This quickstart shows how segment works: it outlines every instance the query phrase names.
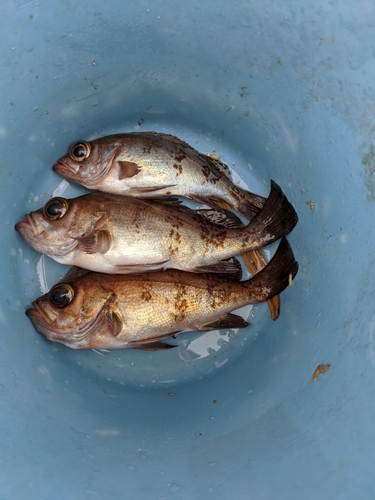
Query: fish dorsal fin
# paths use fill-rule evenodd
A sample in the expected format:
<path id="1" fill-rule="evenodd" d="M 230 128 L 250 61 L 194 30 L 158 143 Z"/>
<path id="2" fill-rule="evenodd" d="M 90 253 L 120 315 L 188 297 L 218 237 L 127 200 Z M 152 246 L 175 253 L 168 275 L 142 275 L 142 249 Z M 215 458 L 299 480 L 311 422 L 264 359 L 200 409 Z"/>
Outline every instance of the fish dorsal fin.
<path id="1" fill-rule="evenodd" d="M 188 144 L 182 140 L 172 135 L 163 133 L 151 132 L 145 132 L 145 135 L 148 135 L 154 138 L 158 138 L 166 140 L 182 148 L 187 149 L 190 153 L 194 153 L 199 157 L 201 161 L 215 168 L 223 175 L 232 180 L 231 172 L 228 166 L 218 159 L 214 158 L 211 156 L 201 153 Z"/>
<path id="2" fill-rule="evenodd" d="M 228 166 L 220 160 L 212 157 L 213 156 L 207 155 L 200 155 L 205 158 L 207 163 L 211 166 L 215 168 L 223 175 L 232 182 L 232 175 Z"/>
<path id="3" fill-rule="evenodd" d="M 166 140 L 175 144 L 175 145 L 195 151 L 191 146 L 182 140 L 170 134 L 161 133 L 157 132 L 153 132 L 149 131 L 151 132 L 144 132 L 144 134 L 150 136 L 154 138 L 158 138 Z"/>
<path id="4" fill-rule="evenodd" d="M 201 326 L 197 331 L 208 331 L 217 329 L 232 328 L 246 328 L 250 324 L 240 316 L 230 313 L 219 319 Z"/>
<path id="5" fill-rule="evenodd" d="M 72 266 L 68 271 L 58 282 L 59 283 L 66 283 L 74 281 L 91 272 L 91 271 L 84 269 L 81 268 L 77 266 Z"/>
<path id="6" fill-rule="evenodd" d="M 93 231 L 86 235 L 75 239 L 79 242 L 80 247 L 82 251 L 88 254 L 92 254 L 96 253 L 105 254 L 109 249 L 111 244 L 112 238 L 111 233 L 107 230 L 101 230 Z"/>

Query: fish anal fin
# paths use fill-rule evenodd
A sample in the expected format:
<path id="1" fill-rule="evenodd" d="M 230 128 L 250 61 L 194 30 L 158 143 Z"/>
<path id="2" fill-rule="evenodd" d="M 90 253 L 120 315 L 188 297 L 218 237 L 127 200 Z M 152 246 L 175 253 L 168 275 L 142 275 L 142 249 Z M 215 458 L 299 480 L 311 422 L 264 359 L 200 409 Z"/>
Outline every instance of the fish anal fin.
<path id="1" fill-rule="evenodd" d="M 78 242 L 82 251 L 88 254 L 92 254 L 97 253 L 104 254 L 109 250 L 111 243 L 112 237 L 110 232 L 106 230 L 98 230 L 90 233 L 77 239 Z"/>
<path id="2" fill-rule="evenodd" d="M 218 263 L 200 266 L 195 268 L 193 272 L 204 273 L 214 273 L 223 275 L 227 276 L 231 281 L 240 281 L 242 274 L 242 270 L 240 262 L 236 258 L 232 258 L 227 260 L 223 260 Z M 228 277 L 232 275 L 231 279 Z"/>
<path id="3" fill-rule="evenodd" d="M 121 180 L 128 178 L 130 178 L 138 174 L 141 170 L 140 166 L 136 163 L 127 161 L 118 161 L 119 170 L 118 171 L 118 179 Z"/>
<path id="4" fill-rule="evenodd" d="M 247 327 L 251 323 L 249 323 L 240 316 L 230 313 L 229 313 L 224 316 L 210 323 L 201 326 L 197 331 L 207 331 L 219 329 L 230 328 L 243 328 Z"/>

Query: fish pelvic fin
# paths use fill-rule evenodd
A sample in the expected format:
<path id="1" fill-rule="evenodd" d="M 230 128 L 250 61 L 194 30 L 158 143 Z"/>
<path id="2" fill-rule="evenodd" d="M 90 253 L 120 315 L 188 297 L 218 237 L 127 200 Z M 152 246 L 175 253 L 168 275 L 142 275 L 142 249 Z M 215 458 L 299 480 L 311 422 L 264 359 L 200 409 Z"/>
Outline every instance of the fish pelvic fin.
<path id="1" fill-rule="evenodd" d="M 150 351 L 160 350 L 164 350 L 171 349 L 177 346 L 167 344 L 160 341 L 163 340 L 173 335 L 180 333 L 179 330 L 175 332 L 161 335 L 157 337 L 153 337 L 148 339 L 137 340 L 128 342 L 126 347 L 129 347 L 141 350 Z"/>
<path id="2" fill-rule="evenodd" d="M 294 256 L 293 252 L 289 243 L 285 237 L 283 237 L 275 254 L 269 263 L 258 273 L 251 279 L 243 284 L 253 296 L 252 302 L 263 302 L 282 292 L 287 287 L 297 274 L 299 266 Z"/>
<path id="3" fill-rule="evenodd" d="M 166 269 L 168 264 L 169 260 L 159 262 L 143 264 L 117 264 L 112 267 L 112 274 L 140 274 L 146 272 L 161 270 L 165 267 Z"/>
<path id="4" fill-rule="evenodd" d="M 178 346 L 168 344 L 161 342 L 149 342 L 151 343 L 144 344 L 140 344 L 136 346 L 128 346 L 138 350 L 149 351 L 168 350 L 174 348 Z"/>
<path id="5" fill-rule="evenodd" d="M 273 181 L 271 181 L 271 192 L 262 210 L 254 218 L 244 230 L 244 234 L 251 234 L 260 243 L 254 246 L 250 249 L 261 248 L 275 241 L 291 232 L 298 222 L 298 217 L 294 208 L 288 200 L 280 187 Z"/>

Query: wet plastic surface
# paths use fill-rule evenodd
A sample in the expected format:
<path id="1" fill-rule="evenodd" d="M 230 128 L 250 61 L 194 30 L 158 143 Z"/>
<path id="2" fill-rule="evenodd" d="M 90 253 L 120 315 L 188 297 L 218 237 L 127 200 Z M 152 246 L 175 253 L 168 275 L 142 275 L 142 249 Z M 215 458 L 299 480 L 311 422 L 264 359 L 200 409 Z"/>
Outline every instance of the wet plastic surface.
<path id="1" fill-rule="evenodd" d="M 0 146 L 2 253 L 0 376 L 0 495 L 5 499 L 31 498 L 248 499 L 366 499 L 375 496 L 374 461 L 375 362 L 374 269 L 375 164 L 374 125 L 374 4 L 365 0 L 356 3 L 316 1 L 249 2 L 188 2 L 182 6 L 171 1 L 137 2 L 62 1 L 36 2 L 15 1 L 4 4 L 2 18 Z M 215 151 L 232 168 L 237 181 L 266 196 L 271 178 L 280 184 L 298 211 L 300 222 L 289 238 L 301 267 L 293 286 L 282 294 L 281 318 L 272 323 L 266 304 L 244 311 L 252 324 L 247 330 L 183 334 L 173 342 L 180 346 L 171 352 L 148 353 L 131 350 L 104 352 L 70 350 L 38 336 L 24 312 L 31 302 L 64 273 L 63 267 L 29 249 L 13 228 L 25 213 L 43 205 L 52 193 L 74 196 L 84 191 L 63 181 L 51 168 L 73 141 L 132 130 L 154 130 L 175 134 L 203 152 Z M 319 364 L 331 364 L 330 370 L 311 381 Z"/>

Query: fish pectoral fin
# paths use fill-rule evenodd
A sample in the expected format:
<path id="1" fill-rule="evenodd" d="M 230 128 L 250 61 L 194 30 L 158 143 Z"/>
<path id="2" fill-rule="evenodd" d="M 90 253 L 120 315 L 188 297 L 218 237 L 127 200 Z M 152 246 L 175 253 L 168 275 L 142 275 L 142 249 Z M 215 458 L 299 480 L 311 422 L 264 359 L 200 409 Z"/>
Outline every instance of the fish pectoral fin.
<path id="1" fill-rule="evenodd" d="M 133 162 L 125 161 L 118 161 L 119 170 L 118 171 L 118 179 L 121 180 L 128 178 L 130 178 L 136 175 L 141 171 L 141 167 L 137 164 Z"/>
<path id="2" fill-rule="evenodd" d="M 120 264 L 113 266 L 112 271 L 116 274 L 125 274 L 129 273 L 133 274 L 142 273 L 146 272 L 151 271 L 161 270 L 165 264 L 169 263 L 169 260 L 159 262 L 146 264 Z"/>
<path id="3" fill-rule="evenodd" d="M 108 312 L 107 318 L 107 322 L 109 327 L 109 331 L 112 336 L 116 337 L 121 333 L 123 325 L 123 321 L 121 316 L 110 308 Z"/>
<path id="4" fill-rule="evenodd" d="M 89 254 L 99 253 L 102 254 L 106 253 L 109 249 L 111 244 L 112 237 L 109 231 L 105 230 L 97 230 L 99 231 L 94 231 L 86 235 L 79 238 L 76 238 L 79 243 L 81 250 L 86 253 Z"/>
<path id="5" fill-rule="evenodd" d="M 224 209 L 217 209 L 211 208 L 213 209 L 205 209 L 195 210 L 194 212 L 199 215 L 204 217 L 214 223 L 228 228 L 237 229 L 243 229 L 244 225 L 240 219 L 232 212 L 228 210 Z"/>
<path id="6" fill-rule="evenodd" d="M 232 275 L 232 281 L 240 281 L 242 274 L 242 270 L 240 262 L 234 257 L 227 260 L 223 260 L 218 262 L 218 263 L 196 267 L 193 272 L 206 273 L 212 273 L 221 274 L 227 276 Z"/>
<path id="7" fill-rule="evenodd" d="M 165 350 L 173 348 L 178 346 L 167 344 L 160 341 L 180 332 L 174 332 L 156 337 L 153 337 L 149 339 L 144 339 L 137 341 L 130 341 L 126 346 L 129 347 L 141 350 L 149 351 L 160 350 Z"/>
<path id="8" fill-rule="evenodd" d="M 136 187 L 128 190 L 134 194 L 139 193 L 149 193 L 159 191 L 159 190 L 171 188 L 176 186 L 176 184 L 172 184 L 174 185 L 164 185 L 158 186 L 156 185 L 144 187 Z"/>
<path id="9" fill-rule="evenodd" d="M 205 325 L 203 325 L 196 331 L 208 331 L 217 329 L 232 328 L 243 328 L 247 327 L 251 323 L 249 323 L 240 316 L 230 313 L 229 313 L 221 318 Z"/>

